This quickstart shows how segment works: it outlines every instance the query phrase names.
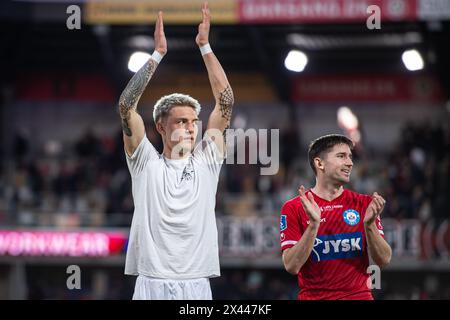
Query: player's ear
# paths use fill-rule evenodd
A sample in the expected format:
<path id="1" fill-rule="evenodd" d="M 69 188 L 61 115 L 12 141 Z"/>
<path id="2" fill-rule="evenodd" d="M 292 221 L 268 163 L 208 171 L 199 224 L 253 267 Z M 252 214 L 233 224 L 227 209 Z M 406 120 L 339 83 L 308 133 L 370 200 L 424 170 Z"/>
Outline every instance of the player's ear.
<path id="1" fill-rule="evenodd" d="M 156 124 L 156 128 L 159 134 L 160 133 L 161 135 L 165 135 L 165 129 L 163 123 L 163 122 L 160 118 Z"/>
<path id="2" fill-rule="evenodd" d="M 316 169 L 323 170 L 324 168 L 324 164 L 322 159 L 318 157 L 316 157 L 315 159 L 314 157 L 314 162 Z"/>

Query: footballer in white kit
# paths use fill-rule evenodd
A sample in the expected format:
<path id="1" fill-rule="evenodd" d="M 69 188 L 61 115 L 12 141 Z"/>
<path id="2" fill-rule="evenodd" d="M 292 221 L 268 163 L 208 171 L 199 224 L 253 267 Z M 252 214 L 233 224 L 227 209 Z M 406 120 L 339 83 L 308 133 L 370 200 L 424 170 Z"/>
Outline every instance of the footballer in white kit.
<path id="1" fill-rule="evenodd" d="M 202 18 L 195 41 L 199 47 L 205 64 L 215 100 L 215 107 L 210 115 L 206 131 L 200 143 L 195 146 L 195 139 L 198 132 L 197 124 L 200 107 L 198 101 L 188 95 L 176 93 L 163 97 L 156 102 L 153 112 L 153 119 L 157 130 L 161 135 L 164 147 L 162 154 L 158 153 L 146 136 L 144 123 L 137 111 L 137 104 L 150 79 L 167 51 L 167 46 L 163 28 L 162 12 L 158 13 L 155 29 L 155 50 L 146 64 L 132 77 L 119 100 L 119 110 L 122 121 L 124 143 L 127 162 L 132 180 L 132 193 L 135 207 L 131 228 L 125 267 L 125 274 L 137 276 L 133 299 L 212 299 L 209 278 L 220 276 L 217 229 L 215 217 L 215 201 L 219 175 L 226 149 L 224 132 L 229 126 L 234 99 L 232 90 L 223 69 L 208 42 L 210 23 L 210 14 L 206 2 L 202 9 Z"/>

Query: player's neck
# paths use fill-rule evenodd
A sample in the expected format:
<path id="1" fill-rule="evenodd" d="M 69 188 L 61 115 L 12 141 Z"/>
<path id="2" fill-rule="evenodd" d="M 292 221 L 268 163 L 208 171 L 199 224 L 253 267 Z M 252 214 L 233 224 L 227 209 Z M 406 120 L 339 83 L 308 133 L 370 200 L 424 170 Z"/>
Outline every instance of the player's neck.
<path id="1" fill-rule="evenodd" d="M 188 152 L 173 152 L 173 149 L 165 145 L 163 151 L 163 156 L 167 159 L 174 160 L 178 160 L 185 159 L 192 153 Z"/>
<path id="2" fill-rule="evenodd" d="M 338 197 L 343 193 L 344 189 L 342 185 L 337 185 L 324 183 L 320 181 L 316 180 L 316 185 L 311 189 L 316 195 L 325 200 L 330 201 L 334 200 Z"/>

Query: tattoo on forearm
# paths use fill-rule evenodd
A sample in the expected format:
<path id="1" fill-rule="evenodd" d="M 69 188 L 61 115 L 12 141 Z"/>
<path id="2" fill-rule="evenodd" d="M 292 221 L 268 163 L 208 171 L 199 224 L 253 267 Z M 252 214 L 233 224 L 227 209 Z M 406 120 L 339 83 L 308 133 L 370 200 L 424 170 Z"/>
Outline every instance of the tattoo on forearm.
<path id="1" fill-rule="evenodd" d="M 130 109 L 136 109 L 138 101 L 145 89 L 150 79 L 153 75 L 156 69 L 157 64 L 154 60 L 150 58 L 146 64 L 133 76 L 124 90 L 121 95 L 119 101 L 119 112 L 122 119 L 122 126 L 124 133 L 128 136 L 132 135 L 131 129 L 129 127 L 128 121 L 130 117 Z"/>
<path id="2" fill-rule="evenodd" d="M 227 125 L 224 131 L 223 132 L 223 139 L 226 146 L 227 139 L 226 141 L 227 135 L 227 131 L 230 127 L 230 121 L 228 121 Z"/>
<path id="3" fill-rule="evenodd" d="M 219 104 L 222 117 L 226 119 L 228 123 L 229 122 L 231 118 L 232 109 L 234 102 L 234 97 L 233 92 L 230 86 L 228 85 L 220 94 L 219 100 Z"/>
<path id="4" fill-rule="evenodd" d="M 225 129 L 223 132 L 223 136 L 225 144 L 226 144 L 226 135 L 227 129 L 231 128 L 230 127 L 230 123 L 232 111 L 232 109 L 234 102 L 234 97 L 233 92 L 230 86 L 228 85 L 220 94 L 219 100 L 219 104 L 222 117 L 227 120 L 227 124 Z"/>

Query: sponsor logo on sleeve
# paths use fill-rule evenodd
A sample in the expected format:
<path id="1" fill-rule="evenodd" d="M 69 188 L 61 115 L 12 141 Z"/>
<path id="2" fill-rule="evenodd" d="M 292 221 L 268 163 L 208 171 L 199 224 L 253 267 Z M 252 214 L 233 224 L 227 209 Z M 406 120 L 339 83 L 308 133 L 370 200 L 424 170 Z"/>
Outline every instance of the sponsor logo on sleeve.
<path id="1" fill-rule="evenodd" d="M 379 216 L 376 218 L 376 222 L 378 229 L 383 230 L 383 226 L 382 226 L 380 217 Z"/>
<path id="2" fill-rule="evenodd" d="M 287 229 L 287 216 L 285 215 L 281 215 L 280 222 L 280 231 L 283 231 Z"/>
<path id="3" fill-rule="evenodd" d="M 376 220 L 376 224 L 379 232 L 380 234 L 384 235 L 383 227 L 381 221 L 380 217 L 378 216 Z"/>

